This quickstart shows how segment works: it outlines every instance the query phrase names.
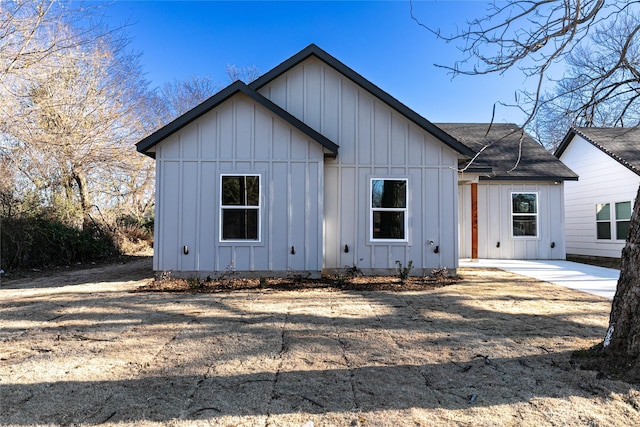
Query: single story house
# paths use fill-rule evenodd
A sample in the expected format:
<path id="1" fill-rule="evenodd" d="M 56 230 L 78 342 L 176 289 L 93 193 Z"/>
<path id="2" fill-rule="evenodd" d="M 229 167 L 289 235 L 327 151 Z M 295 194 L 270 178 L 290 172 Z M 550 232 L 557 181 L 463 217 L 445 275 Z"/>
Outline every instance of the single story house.
<path id="1" fill-rule="evenodd" d="M 640 185 L 640 128 L 599 128 L 571 127 L 556 151 L 555 156 L 580 175 L 580 181 L 567 183 L 565 189 L 565 202 L 567 254 L 592 257 L 620 258 L 625 243 L 634 202 Z"/>
<path id="2" fill-rule="evenodd" d="M 490 134 L 495 143 L 477 156 L 485 137 L 476 127 L 473 136 L 457 125 L 448 131 L 436 126 L 315 45 L 310 45 L 248 85 L 238 81 L 136 144 L 139 151 L 156 159 L 156 211 L 154 269 L 204 277 L 231 270 L 258 276 L 329 272 L 355 266 L 367 274 L 389 274 L 413 262 L 412 274 L 428 274 L 435 268 L 457 269 L 460 254 L 458 236 L 462 229 L 464 256 L 473 256 L 473 215 L 477 215 L 476 244 L 479 255 L 513 257 L 564 257 L 564 234 L 562 226 L 563 181 L 576 176 L 549 153 L 538 177 L 533 161 L 524 160 L 514 172 L 493 170 L 488 153 L 496 160 L 507 162 L 507 145 L 504 135 Z M 531 169 L 520 177 L 519 168 L 526 164 Z M 529 143 L 521 145 L 523 155 L 529 155 Z M 456 128 L 466 138 L 452 136 Z M 458 224 L 459 211 L 463 213 L 464 224 Z M 460 167 L 470 163 L 462 173 Z"/>

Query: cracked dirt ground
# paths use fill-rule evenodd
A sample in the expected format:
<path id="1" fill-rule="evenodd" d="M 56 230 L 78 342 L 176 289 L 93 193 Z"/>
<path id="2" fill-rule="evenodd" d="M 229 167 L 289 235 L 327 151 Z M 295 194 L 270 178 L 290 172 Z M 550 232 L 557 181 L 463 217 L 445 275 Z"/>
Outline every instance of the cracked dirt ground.
<path id="1" fill-rule="evenodd" d="M 495 270 L 459 270 L 463 280 L 454 285 L 421 292 L 349 292 L 323 289 L 299 291 L 241 291 L 211 294 L 131 292 L 152 278 L 149 259 L 131 263 L 0 283 L 0 425 L 176 425 L 271 426 L 334 425 L 338 426 L 457 425 L 578 425 L 599 426 L 640 425 L 640 393 L 637 387 L 580 369 L 571 360 L 571 351 L 595 344 L 604 335 L 611 301 Z"/>

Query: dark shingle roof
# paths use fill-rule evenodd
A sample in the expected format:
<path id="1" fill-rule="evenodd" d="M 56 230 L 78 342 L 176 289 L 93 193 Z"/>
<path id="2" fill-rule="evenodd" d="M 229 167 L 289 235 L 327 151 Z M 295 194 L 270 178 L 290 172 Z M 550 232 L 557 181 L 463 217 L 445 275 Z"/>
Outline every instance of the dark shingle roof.
<path id="1" fill-rule="evenodd" d="M 577 180 L 578 176 L 525 132 L 521 145 L 520 140 L 522 134 L 521 129 L 515 124 L 495 124 L 436 123 L 436 125 L 478 154 L 476 158 L 470 165 L 470 170 L 485 172 L 481 175 L 481 179 L 538 180 L 551 180 L 555 181 L 572 180 Z M 518 162 L 519 153 L 521 154 Z"/>
<path id="2" fill-rule="evenodd" d="M 587 141 L 635 173 L 640 175 L 640 128 L 631 128 L 611 127 L 607 128 L 583 127 L 572 127 L 569 131 L 556 151 L 555 156 L 559 158 L 568 146 L 575 135 L 579 135 Z"/>

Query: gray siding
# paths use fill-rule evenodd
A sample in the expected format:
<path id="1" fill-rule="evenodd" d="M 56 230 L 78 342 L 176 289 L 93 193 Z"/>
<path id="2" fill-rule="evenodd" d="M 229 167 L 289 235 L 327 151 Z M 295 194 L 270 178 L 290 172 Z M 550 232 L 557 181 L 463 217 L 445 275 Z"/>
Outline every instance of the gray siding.
<path id="1" fill-rule="evenodd" d="M 483 259 L 565 259 L 564 214 L 563 183 L 544 182 L 500 181 L 479 181 L 478 186 L 478 258 Z M 536 192 L 538 196 L 538 237 L 512 237 L 511 192 Z M 460 201 L 460 251 L 461 257 L 471 258 L 471 223 L 470 185 L 461 185 L 459 189 Z"/>
<path id="2" fill-rule="evenodd" d="M 156 149 L 157 168 L 156 215 L 157 219 L 154 270 L 171 270 L 203 276 L 233 268 L 240 271 L 269 272 L 286 272 L 290 270 L 320 271 L 322 267 L 323 151 L 320 145 L 244 95 L 238 94 L 161 142 Z M 261 240 L 257 242 L 220 242 L 220 176 L 225 173 L 238 174 L 261 174 Z M 189 247 L 188 255 L 183 253 L 183 246 Z M 295 247 L 295 254 L 291 254 L 291 247 Z"/>
<path id="3" fill-rule="evenodd" d="M 324 189 L 324 267 L 330 270 L 355 265 L 367 272 L 388 272 L 395 269 L 397 260 L 405 264 L 412 260 L 417 273 L 440 267 L 457 268 L 457 173 L 457 154 L 431 135 L 324 63 L 311 57 L 259 90 L 263 95 L 338 144 L 340 148 L 337 158 L 325 160 Z M 369 182 L 370 177 L 385 178 L 401 177 L 409 180 L 409 242 L 370 242 L 369 237 Z M 345 253 L 345 244 L 350 250 Z M 434 252 L 437 245 L 439 253 Z"/>

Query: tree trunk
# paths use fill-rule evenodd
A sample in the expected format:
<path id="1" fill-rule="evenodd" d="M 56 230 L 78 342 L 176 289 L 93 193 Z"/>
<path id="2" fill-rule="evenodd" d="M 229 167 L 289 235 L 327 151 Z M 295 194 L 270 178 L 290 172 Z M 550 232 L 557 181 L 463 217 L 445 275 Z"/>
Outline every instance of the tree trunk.
<path id="1" fill-rule="evenodd" d="M 91 224 L 92 220 L 90 216 L 90 211 L 91 205 L 87 182 L 86 177 L 83 171 L 78 168 L 74 168 L 72 172 L 73 178 L 77 184 L 80 198 L 81 207 L 83 215 L 83 225 L 85 228 Z"/>
<path id="2" fill-rule="evenodd" d="M 609 327 L 604 343 L 604 351 L 612 355 L 635 358 L 640 354 L 640 187 L 635 201 L 626 243 L 621 255 L 621 272 L 613 302 L 610 317 Z"/>

